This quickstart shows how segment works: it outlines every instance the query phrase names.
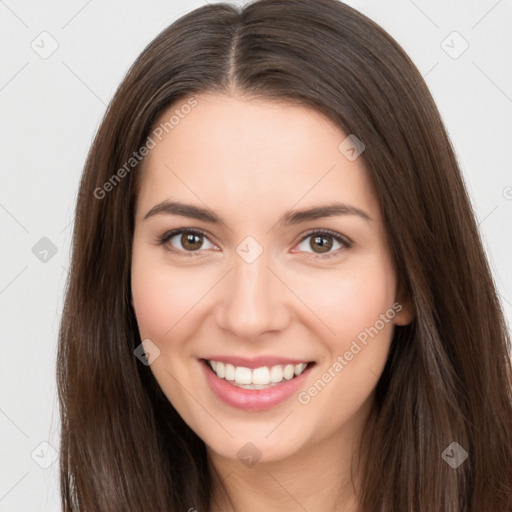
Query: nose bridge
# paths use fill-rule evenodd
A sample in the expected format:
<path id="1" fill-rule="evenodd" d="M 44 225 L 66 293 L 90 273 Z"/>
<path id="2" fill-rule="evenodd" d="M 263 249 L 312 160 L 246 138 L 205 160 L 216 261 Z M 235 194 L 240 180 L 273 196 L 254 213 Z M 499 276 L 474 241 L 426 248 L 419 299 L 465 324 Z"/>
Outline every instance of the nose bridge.
<path id="1" fill-rule="evenodd" d="M 225 283 L 225 287 L 222 300 L 221 322 L 223 327 L 231 331 L 233 335 L 242 338 L 254 338 L 264 331 L 277 329 L 284 314 L 283 304 L 279 304 L 283 295 L 276 287 L 280 285 L 279 281 L 267 267 L 271 265 L 269 251 L 259 250 L 250 239 L 247 243 L 242 242 L 237 248 L 237 253 L 234 257 L 233 269 Z"/>

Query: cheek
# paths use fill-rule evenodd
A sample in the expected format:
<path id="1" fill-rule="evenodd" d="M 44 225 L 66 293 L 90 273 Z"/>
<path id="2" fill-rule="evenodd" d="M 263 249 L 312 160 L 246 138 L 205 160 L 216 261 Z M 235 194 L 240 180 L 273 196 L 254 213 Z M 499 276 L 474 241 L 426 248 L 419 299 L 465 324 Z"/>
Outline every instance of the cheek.
<path id="1" fill-rule="evenodd" d="M 176 304 L 173 302 L 165 276 L 161 276 L 142 261 L 139 260 L 132 265 L 132 292 L 134 308 L 140 332 L 142 338 L 159 339 L 172 327 L 172 313 L 175 309 Z"/>
<path id="2" fill-rule="evenodd" d="M 316 380 L 298 396 L 298 400 L 305 411 L 315 412 L 321 421 L 310 420 L 317 425 L 322 425 L 313 436 L 322 435 L 349 420 L 368 400 L 385 366 L 393 333 L 395 278 L 392 267 L 385 262 L 368 260 L 361 267 L 353 268 L 347 273 L 340 272 L 335 279 L 332 275 L 321 279 L 311 291 L 310 300 L 319 316 L 334 334 L 322 329 L 323 335 L 318 337 L 326 350 L 326 356 L 318 370 Z M 325 293 L 319 292 L 322 287 Z"/>
<path id="3" fill-rule="evenodd" d="M 301 295 L 306 297 L 306 302 L 320 322 L 319 328 L 327 334 L 321 336 L 333 349 L 340 350 L 348 343 L 366 329 L 374 325 L 379 319 L 381 314 L 385 314 L 393 305 L 395 298 L 395 282 L 392 267 L 386 262 L 368 258 L 357 264 L 339 271 L 317 274 L 313 280 L 304 277 L 300 278 Z M 383 329 L 379 321 L 378 327 L 389 335 L 392 325 L 392 321 L 388 321 Z"/>
<path id="4" fill-rule="evenodd" d="M 143 243 L 135 237 L 132 255 L 131 282 L 133 305 L 140 333 L 141 339 L 150 339 L 162 349 L 160 340 L 166 331 L 172 326 L 169 312 L 173 311 L 175 305 L 169 302 L 169 288 L 166 276 L 162 273 L 158 263 L 149 251 L 144 250 Z"/>
<path id="5" fill-rule="evenodd" d="M 141 337 L 155 340 L 162 350 L 172 340 L 186 339 L 194 335 L 193 328 L 197 329 L 197 323 L 188 321 L 196 313 L 201 310 L 197 306 L 204 303 L 205 295 L 214 283 L 213 277 L 206 272 L 202 274 L 197 269 L 189 268 L 172 268 L 165 260 L 165 255 L 155 255 L 142 249 L 138 251 L 135 246 L 133 256 L 131 274 L 131 280 L 133 304 Z"/>

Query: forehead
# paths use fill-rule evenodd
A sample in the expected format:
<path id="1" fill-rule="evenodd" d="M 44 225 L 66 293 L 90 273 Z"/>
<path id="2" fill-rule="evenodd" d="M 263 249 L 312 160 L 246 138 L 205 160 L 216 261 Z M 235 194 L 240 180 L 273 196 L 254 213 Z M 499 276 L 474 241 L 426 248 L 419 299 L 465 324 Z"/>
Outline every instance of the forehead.
<path id="1" fill-rule="evenodd" d="M 167 199 L 200 199 L 208 204 L 213 203 L 219 208 L 233 206 L 244 212 L 244 206 L 257 212 L 263 204 L 267 208 L 290 208 L 299 201 L 302 207 L 323 200 L 341 200 L 362 206 L 376 214 L 376 200 L 361 157 L 351 162 L 338 148 L 348 135 L 321 113 L 311 108 L 281 101 L 211 94 L 194 95 L 195 107 L 183 108 L 188 99 L 178 101 L 161 114 L 155 126 L 160 128 L 159 137 L 153 137 L 156 144 L 144 161 L 138 204 L 149 207 L 156 201 Z"/>

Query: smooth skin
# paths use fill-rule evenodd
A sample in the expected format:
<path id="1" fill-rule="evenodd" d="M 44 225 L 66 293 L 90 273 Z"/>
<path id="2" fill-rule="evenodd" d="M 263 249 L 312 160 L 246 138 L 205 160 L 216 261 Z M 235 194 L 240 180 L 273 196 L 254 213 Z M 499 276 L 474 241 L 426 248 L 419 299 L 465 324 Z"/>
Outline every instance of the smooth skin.
<path id="1" fill-rule="evenodd" d="M 190 427 L 206 444 L 210 462 L 223 479 L 235 509 L 223 502 L 218 491 L 213 511 L 244 510 L 271 512 L 313 510 L 355 512 L 357 507 L 350 476 L 351 457 L 357 452 L 360 435 L 374 400 L 374 389 L 386 363 L 394 326 L 409 324 L 413 316 L 411 305 L 401 297 L 377 197 L 361 158 L 351 161 L 337 148 L 347 135 L 322 114 L 310 108 L 283 102 L 251 98 L 235 93 L 231 95 L 196 94 L 197 105 L 151 150 L 144 162 L 136 210 L 132 268 L 133 303 L 142 340 L 150 339 L 161 353 L 149 366 L 166 396 Z M 273 355 L 317 362 L 301 392 L 312 386 L 350 347 L 364 329 L 371 326 L 398 301 L 401 309 L 307 405 L 299 402 L 296 395 L 277 406 L 263 411 L 245 411 L 225 404 L 209 389 L 199 359 L 211 354 L 251 357 Z M 349 213 L 284 226 L 278 222 L 285 213 L 340 202 L 365 212 L 371 220 Z M 144 218 L 154 206 L 164 201 L 176 201 L 208 209 L 224 221 L 218 224 L 163 212 Z M 250 235 L 264 251 L 253 263 L 246 262 L 236 248 Z M 251 468 L 240 461 L 236 453 L 250 441 L 261 453 L 261 459 Z M 201 229 L 207 236 L 192 237 L 185 231 L 158 245 L 158 240 L 172 229 Z M 350 246 L 314 231 L 327 229 L 350 241 Z M 163 112 L 160 120 L 166 120 L 185 100 Z"/>

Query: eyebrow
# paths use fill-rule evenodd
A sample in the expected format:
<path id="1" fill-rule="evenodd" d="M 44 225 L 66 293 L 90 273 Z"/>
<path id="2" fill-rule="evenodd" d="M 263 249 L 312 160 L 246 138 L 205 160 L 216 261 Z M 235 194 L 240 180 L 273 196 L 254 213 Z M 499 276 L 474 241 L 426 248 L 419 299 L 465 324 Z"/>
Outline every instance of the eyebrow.
<path id="1" fill-rule="evenodd" d="M 292 210 L 288 212 L 279 219 L 278 223 L 283 226 L 290 226 L 322 218 L 344 215 L 353 215 L 358 216 L 368 222 L 372 222 L 372 218 L 364 211 L 356 207 L 338 202 L 333 203 L 300 210 Z M 165 200 L 151 208 L 145 215 L 143 220 L 160 214 L 175 215 L 195 219 L 217 225 L 224 224 L 223 220 L 211 210 L 196 206 L 179 202 L 173 202 Z"/>

